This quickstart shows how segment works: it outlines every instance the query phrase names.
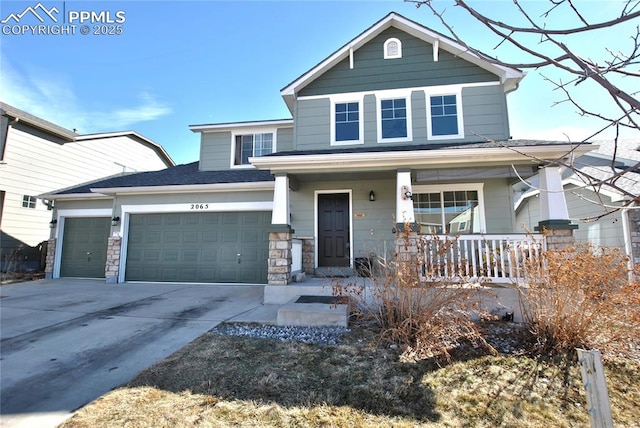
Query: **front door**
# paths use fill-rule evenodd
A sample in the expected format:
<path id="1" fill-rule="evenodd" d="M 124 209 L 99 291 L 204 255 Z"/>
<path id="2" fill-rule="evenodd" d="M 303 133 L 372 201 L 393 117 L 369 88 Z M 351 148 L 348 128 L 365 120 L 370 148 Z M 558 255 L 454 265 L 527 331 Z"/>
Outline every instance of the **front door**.
<path id="1" fill-rule="evenodd" d="M 350 226 L 349 193 L 337 193 L 335 194 L 318 194 L 318 267 L 350 267 Z"/>

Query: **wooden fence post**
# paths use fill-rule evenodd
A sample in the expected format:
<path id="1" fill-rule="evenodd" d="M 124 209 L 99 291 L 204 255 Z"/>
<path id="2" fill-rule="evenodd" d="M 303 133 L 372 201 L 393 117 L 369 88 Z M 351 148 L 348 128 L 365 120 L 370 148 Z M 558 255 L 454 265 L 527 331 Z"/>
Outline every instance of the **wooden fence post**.
<path id="1" fill-rule="evenodd" d="M 610 404 L 603 367 L 599 350 L 585 350 L 576 348 L 581 366 L 582 377 L 586 392 L 588 410 L 592 428 L 613 428 L 613 420 L 612 418 Z"/>

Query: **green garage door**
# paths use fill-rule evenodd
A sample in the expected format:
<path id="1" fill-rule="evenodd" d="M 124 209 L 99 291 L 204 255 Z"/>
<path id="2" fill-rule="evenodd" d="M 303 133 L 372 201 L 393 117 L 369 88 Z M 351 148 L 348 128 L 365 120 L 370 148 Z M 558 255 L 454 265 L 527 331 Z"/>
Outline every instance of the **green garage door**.
<path id="1" fill-rule="evenodd" d="M 60 277 L 105 278 L 105 268 L 108 242 L 107 242 L 110 231 L 110 217 L 91 217 L 87 218 L 65 218 L 64 225 Z"/>
<path id="2" fill-rule="evenodd" d="M 267 277 L 268 241 L 268 230 L 271 223 L 271 212 L 244 212 L 202 213 L 132 214 L 130 217 L 125 277 L 126 281 L 145 281 L 160 282 L 164 281 L 213 283 L 220 282 L 266 283 Z"/>

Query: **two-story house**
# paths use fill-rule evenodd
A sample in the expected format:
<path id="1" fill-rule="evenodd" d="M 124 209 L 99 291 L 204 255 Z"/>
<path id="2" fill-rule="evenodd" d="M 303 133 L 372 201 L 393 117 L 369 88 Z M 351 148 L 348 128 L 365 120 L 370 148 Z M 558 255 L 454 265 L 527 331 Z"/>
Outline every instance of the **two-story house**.
<path id="1" fill-rule="evenodd" d="M 448 38 L 398 14 L 390 13 L 280 91 L 293 117 L 287 119 L 194 125 L 189 128 L 201 136 L 200 161 L 164 170 L 119 177 L 49 195 L 56 200 L 57 227 L 52 236 L 50 276 L 74 275 L 75 251 L 81 264 L 84 251 L 65 227 L 70 218 L 93 216 L 112 219 L 106 274 L 107 281 L 243 282 L 285 286 L 293 281 L 298 271 L 320 274 L 352 271 L 358 258 L 387 257 L 397 250 L 394 231 L 408 223 L 416 233 L 480 235 L 521 233 L 514 214 L 511 187 L 518 176 L 530 177 L 547 161 L 563 157 L 574 148 L 562 142 L 510 140 L 506 94 L 517 89 L 524 73 L 482 60 Z M 570 229 L 563 194 L 550 191 L 542 210 L 541 225 Z M 561 182 L 558 168 L 543 168 L 543 185 L 552 188 Z"/>
<path id="2" fill-rule="evenodd" d="M 174 165 L 173 161 L 161 146 L 149 139 L 133 131 L 81 135 L 7 104 L 0 102 L 0 269 L 13 271 L 40 271 L 41 259 L 37 246 L 49 239 L 54 201 L 38 196 L 52 191 L 119 174 L 162 169 Z"/>

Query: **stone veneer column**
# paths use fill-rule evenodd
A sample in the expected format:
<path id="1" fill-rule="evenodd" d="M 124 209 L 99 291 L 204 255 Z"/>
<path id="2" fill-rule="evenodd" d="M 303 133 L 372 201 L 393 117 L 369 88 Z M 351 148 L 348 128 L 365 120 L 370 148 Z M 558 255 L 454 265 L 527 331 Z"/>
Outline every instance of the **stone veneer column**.
<path id="1" fill-rule="evenodd" d="M 573 234 L 573 230 L 578 227 L 574 225 L 567 225 L 572 227 L 567 227 L 561 228 L 550 226 L 549 227 L 542 225 L 541 230 L 545 236 L 547 245 L 547 249 L 553 250 L 565 248 L 574 244 L 575 240 Z"/>
<path id="2" fill-rule="evenodd" d="M 288 227 L 283 230 L 277 230 L 269 233 L 269 248 L 268 271 L 268 285 L 289 285 L 292 281 L 291 271 L 292 263 L 292 240 L 294 231 Z"/>
<path id="3" fill-rule="evenodd" d="M 45 279 L 49 279 L 53 278 L 53 272 L 55 260 L 56 242 L 56 238 L 50 238 L 47 243 L 47 252 L 45 262 Z"/>
<path id="4" fill-rule="evenodd" d="M 401 276 L 398 280 L 411 282 L 419 278 L 419 270 L 421 265 L 420 260 L 421 256 L 419 243 L 420 237 L 414 224 L 407 224 L 405 225 L 397 225 L 395 242 L 396 246 L 396 257 L 397 275 Z"/>
<path id="5" fill-rule="evenodd" d="M 121 247 L 122 239 L 120 236 L 113 236 L 108 238 L 108 244 L 106 261 L 105 272 L 106 284 L 113 284 L 118 283 L 121 251 Z"/>
<path id="6" fill-rule="evenodd" d="M 302 238 L 303 243 L 302 258 L 303 258 L 302 267 L 303 271 L 308 275 L 314 275 L 315 255 L 315 243 L 314 238 Z"/>

